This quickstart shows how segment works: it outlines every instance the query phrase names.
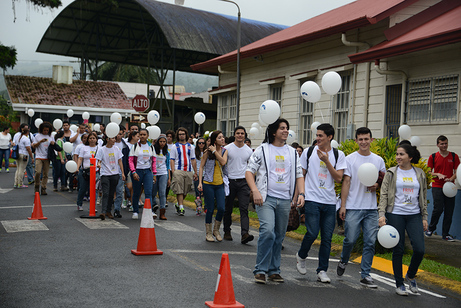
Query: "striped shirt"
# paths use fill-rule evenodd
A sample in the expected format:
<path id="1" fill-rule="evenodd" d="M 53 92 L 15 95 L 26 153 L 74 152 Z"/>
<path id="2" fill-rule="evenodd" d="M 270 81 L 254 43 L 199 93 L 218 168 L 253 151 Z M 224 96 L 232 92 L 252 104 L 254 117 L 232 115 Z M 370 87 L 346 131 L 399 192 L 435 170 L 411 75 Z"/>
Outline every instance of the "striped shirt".
<path id="1" fill-rule="evenodd" d="M 175 164 L 175 170 L 192 171 L 193 171 L 191 163 L 191 159 L 195 159 L 195 147 L 192 145 L 188 143 L 184 144 L 177 142 L 173 148 L 170 153 L 170 159 L 174 160 Z"/>

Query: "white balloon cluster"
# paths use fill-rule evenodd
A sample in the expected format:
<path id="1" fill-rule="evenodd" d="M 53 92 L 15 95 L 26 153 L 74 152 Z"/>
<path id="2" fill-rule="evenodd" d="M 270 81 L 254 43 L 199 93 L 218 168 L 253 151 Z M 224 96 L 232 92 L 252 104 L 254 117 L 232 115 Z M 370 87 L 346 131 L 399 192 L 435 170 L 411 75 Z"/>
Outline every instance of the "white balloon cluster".
<path id="1" fill-rule="evenodd" d="M 323 75 L 321 83 L 324 92 L 330 95 L 334 95 L 340 90 L 342 83 L 341 75 L 334 71 L 330 71 Z M 309 102 L 314 103 L 320 100 L 321 96 L 321 91 L 319 85 L 313 81 L 307 81 L 301 86 L 300 91 L 301 95 L 305 100 Z"/>
<path id="2" fill-rule="evenodd" d="M 406 125 L 401 125 L 398 130 L 398 133 L 401 140 L 409 140 L 412 146 L 416 146 L 417 147 L 421 145 L 422 143 L 422 141 L 420 137 L 416 136 L 412 136 L 412 131 L 410 126 Z"/>

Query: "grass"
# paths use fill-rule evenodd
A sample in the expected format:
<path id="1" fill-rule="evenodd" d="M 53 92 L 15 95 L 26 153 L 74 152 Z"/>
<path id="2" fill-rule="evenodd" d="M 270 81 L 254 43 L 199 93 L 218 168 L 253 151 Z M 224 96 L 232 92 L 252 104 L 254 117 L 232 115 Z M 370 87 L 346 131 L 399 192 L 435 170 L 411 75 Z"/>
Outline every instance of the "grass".
<path id="1" fill-rule="evenodd" d="M 419 268 L 425 271 L 432 273 L 457 281 L 461 282 L 461 269 L 451 266 L 442 264 L 432 260 L 424 258 Z M 406 253 L 403 257 L 403 264 L 409 266 L 411 258 L 411 253 Z M 389 260 L 392 260 L 392 253 L 388 253 L 384 254 L 376 254 L 376 256 Z"/>
<path id="2" fill-rule="evenodd" d="M 424 258 L 419 268 L 427 272 L 428 272 L 460 282 L 461 282 L 461 269 L 452 266 L 446 265 L 426 258 Z M 334 233 L 332 239 L 332 244 L 342 245 L 344 238 L 345 237 Z M 406 252 L 403 258 L 403 264 L 408 265 L 410 264 L 411 256 L 412 256 L 411 252 Z M 306 229 L 305 225 L 300 225 L 298 229 L 293 231 L 298 234 L 303 235 L 306 233 Z M 377 257 L 380 257 L 388 260 L 392 260 L 392 253 L 386 253 L 384 254 L 376 254 Z M 250 219 L 258 219 L 257 213 L 253 211 L 249 211 L 249 215 Z M 185 200 L 192 202 L 195 200 L 195 195 L 189 194 L 185 198 Z M 233 208 L 233 214 L 240 215 L 240 212 L 238 208 Z M 170 190 L 169 195 L 171 196 L 175 196 Z M 320 234 L 317 238 L 320 239 Z"/>

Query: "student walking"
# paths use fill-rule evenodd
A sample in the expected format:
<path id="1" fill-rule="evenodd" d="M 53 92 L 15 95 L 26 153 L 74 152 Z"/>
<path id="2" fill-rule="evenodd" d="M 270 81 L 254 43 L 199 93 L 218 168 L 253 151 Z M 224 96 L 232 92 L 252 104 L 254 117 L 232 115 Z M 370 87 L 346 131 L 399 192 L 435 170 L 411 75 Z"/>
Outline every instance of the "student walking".
<path id="1" fill-rule="evenodd" d="M 15 176 L 14 184 L 14 188 L 25 188 L 28 186 L 23 185 L 24 172 L 26 168 L 30 156 L 32 161 L 34 161 L 32 154 L 30 139 L 27 137 L 28 129 L 28 125 L 22 129 L 22 131 L 17 138 L 18 151 L 19 155 L 18 159 L 16 161 L 17 166 Z"/>
<path id="2" fill-rule="evenodd" d="M 224 147 L 224 137 L 221 131 L 217 130 L 212 133 L 210 139 L 211 140 L 210 145 L 205 152 L 201 160 L 198 189 L 204 193 L 205 205 L 207 211 L 205 220 L 206 224 L 206 241 L 214 242 L 213 235 L 219 243 L 222 239 L 219 231 L 225 208 L 224 176 L 227 174 L 226 166 L 228 153 Z M 215 207 L 215 201 L 217 206 L 217 212 L 215 219 L 214 227 L 212 227 L 212 220 Z"/>
<path id="3" fill-rule="evenodd" d="M 289 214 L 292 202 L 300 206 L 304 206 L 304 181 L 301 166 L 295 149 L 285 144 L 288 136 L 289 124 L 286 119 L 279 119 L 267 127 L 265 139 L 261 145 L 254 151 L 249 160 L 245 175 L 248 185 L 253 193 L 254 201 L 260 224 L 257 251 L 256 265 L 253 272 L 256 283 L 265 284 L 267 274 L 269 280 L 279 283 L 285 282 L 280 273 L 282 243 L 286 233 Z"/>
<path id="4" fill-rule="evenodd" d="M 85 195 L 89 190 L 89 181 L 91 161 L 90 160 L 93 156 L 96 157 L 98 150 L 98 140 L 96 132 L 91 132 L 83 146 L 80 149 L 78 154 L 77 167 L 79 186 L 77 201 L 77 207 L 78 211 L 83 211 L 83 199 Z"/>
<path id="5" fill-rule="evenodd" d="M 196 142 L 195 151 L 196 162 L 197 168 L 197 172 L 200 173 L 200 168 L 201 160 L 203 156 L 206 149 L 205 144 L 205 140 L 203 137 L 199 137 Z M 203 192 L 198 190 L 199 181 L 198 178 L 194 181 L 195 198 L 196 197 L 194 201 L 196 205 L 196 216 L 200 216 L 202 212 L 203 204 L 202 202 Z"/>
<path id="6" fill-rule="evenodd" d="M 1 133 L 0 134 L 0 172 L 2 171 L 2 167 L 3 159 L 5 162 L 5 170 L 8 174 L 9 172 L 9 159 L 10 149 L 12 138 L 10 133 L 9 132 L 9 127 L 5 126 L 4 126 Z"/>
<path id="7" fill-rule="evenodd" d="M 154 199 L 158 192 L 158 196 L 159 194 L 160 220 L 167 220 L 165 215 L 166 211 L 166 189 L 170 182 L 169 174 L 170 166 L 170 155 L 168 151 L 167 138 L 165 134 L 161 134 L 158 138 L 154 146 L 156 158 L 156 169 L 157 173 L 154 182 L 152 195 Z"/>
<path id="8" fill-rule="evenodd" d="M 50 145 L 54 145 L 55 142 L 51 136 L 52 127 L 51 123 L 47 122 L 42 122 L 39 127 L 39 132 L 35 136 L 35 143 L 32 144 L 32 147 L 36 149 L 35 164 L 35 192 L 39 192 L 41 185 L 41 195 L 47 195 L 46 191 L 50 164 L 50 161 L 48 157 L 48 148 Z"/>
<path id="9" fill-rule="evenodd" d="M 418 289 L 415 277 L 420 264 L 423 260 L 425 248 L 424 241 L 424 231 L 428 229 L 427 216 L 427 180 L 425 172 L 421 169 L 411 165 L 419 162 L 420 154 L 416 147 L 406 144 L 400 144 L 397 149 L 396 159 L 398 166 L 392 167 L 385 174 L 380 192 L 379 213 L 379 227 L 388 224 L 396 228 L 399 233 L 400 239 L 398 244 L 393 249 L 392 261 L 394 276 L 396 283 L 396 294 L 405 296 L 408 295 L 404 282 L 402 270 L 402 262 L 405 246 L 405 230 L 407 233 L 412 244 L 413 254 L 405 278 L 410 288 L 410 292 L 414 293 L 418 293 Z"/>

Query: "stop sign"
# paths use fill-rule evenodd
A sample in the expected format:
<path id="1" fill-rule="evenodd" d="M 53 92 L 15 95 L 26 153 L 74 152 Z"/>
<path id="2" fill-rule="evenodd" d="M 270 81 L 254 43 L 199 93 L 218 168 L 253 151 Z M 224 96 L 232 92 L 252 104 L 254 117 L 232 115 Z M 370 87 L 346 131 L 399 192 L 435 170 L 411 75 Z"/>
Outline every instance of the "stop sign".
<path id="1" fill-rule="evenodd" d="M 133 109 L 139 112 L 143 112 L 147 110 L 149 107 L 149 101 L 146 96 L 142 95 L 136 95 L 132 100 L 132 105 Z"/>

